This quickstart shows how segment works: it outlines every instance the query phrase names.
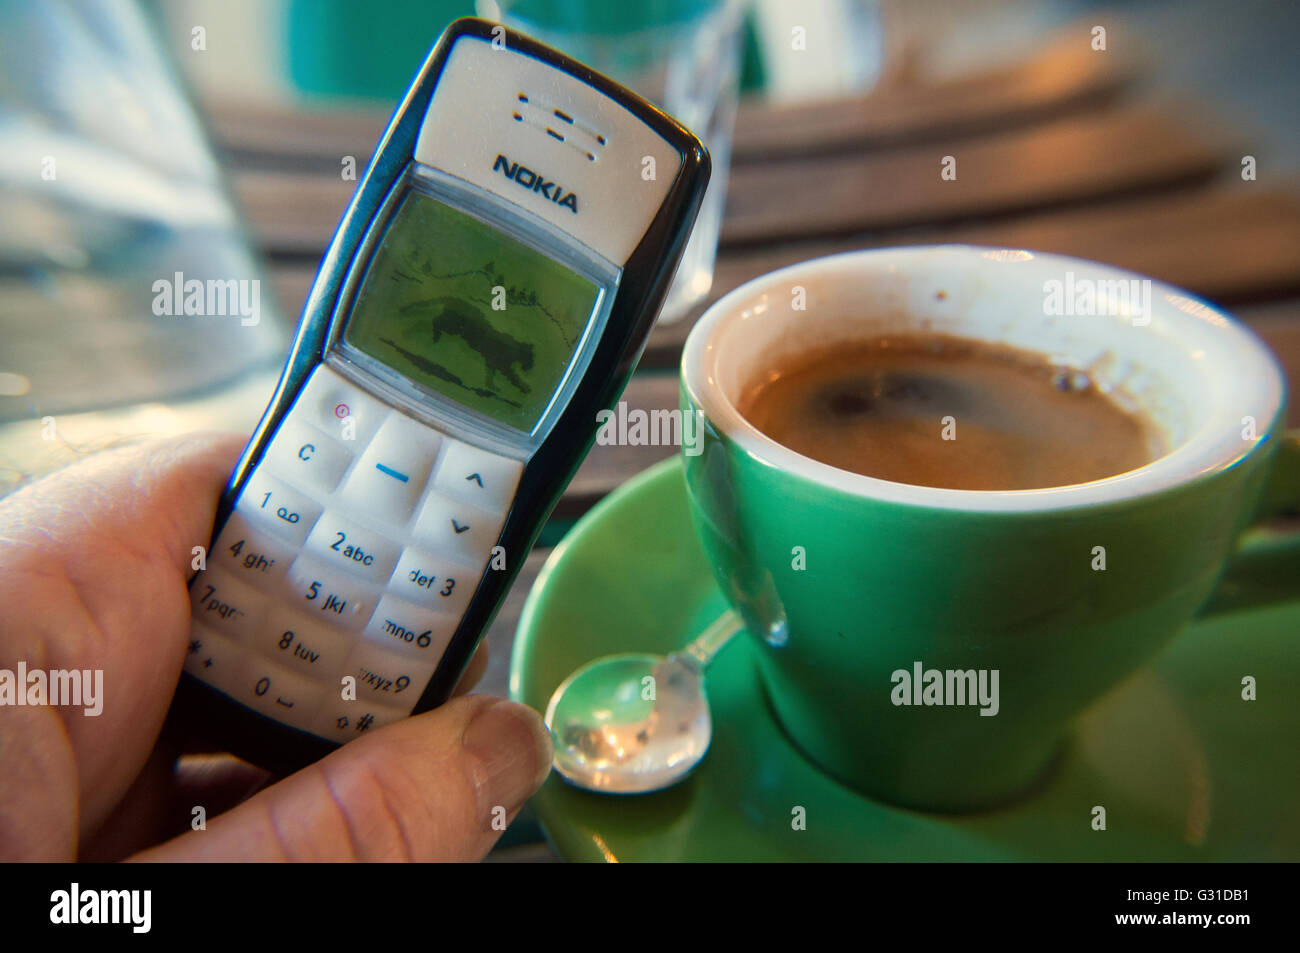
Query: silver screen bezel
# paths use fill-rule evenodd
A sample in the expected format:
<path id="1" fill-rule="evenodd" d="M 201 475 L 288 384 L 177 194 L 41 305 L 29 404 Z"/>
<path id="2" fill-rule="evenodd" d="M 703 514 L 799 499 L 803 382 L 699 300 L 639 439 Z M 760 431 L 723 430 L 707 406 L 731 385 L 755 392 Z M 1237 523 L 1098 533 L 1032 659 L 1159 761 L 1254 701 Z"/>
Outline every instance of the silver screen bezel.
<path id="1" fill-rule="evenodd" d="M 585 373 L 604 330 L 623 270 L 563 231 L 529 213 L 444 172 L 412 162 L 390 189 L 358 246 L 332 314 L 323 360 L 354 383 L 425 423 L 456 438 L 519 459 L 528 459 L 548 436 Z M 343 332 L 368 269 L 400 203 L 410 191 L 418 191 L 483 223 L 595 284 L 598 295 L 583 333 L 559 383 L 531 431 L 526 432 L 503 423 L 420 384 L 344 341 Z"/>

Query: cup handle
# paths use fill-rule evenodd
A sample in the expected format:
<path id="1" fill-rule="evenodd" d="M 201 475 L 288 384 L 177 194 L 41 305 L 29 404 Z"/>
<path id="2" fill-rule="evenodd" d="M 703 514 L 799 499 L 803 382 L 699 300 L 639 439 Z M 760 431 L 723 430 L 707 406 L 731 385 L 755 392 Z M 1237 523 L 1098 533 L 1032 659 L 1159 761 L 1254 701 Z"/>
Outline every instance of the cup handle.
<path id="1" fill-rule="evenodd" d="M 1300 529 L 1294 525 L 1282 528 L 1256 526 L 1243 533 L 1236 551 L 1230 560 L 1218 589 L 1200 611 L 1201 617 L 1300 598 Z M 1283 435 L 1266 481 L 1256 517 L 1257 522 L 1300 510 L 1300 428 Z"/>

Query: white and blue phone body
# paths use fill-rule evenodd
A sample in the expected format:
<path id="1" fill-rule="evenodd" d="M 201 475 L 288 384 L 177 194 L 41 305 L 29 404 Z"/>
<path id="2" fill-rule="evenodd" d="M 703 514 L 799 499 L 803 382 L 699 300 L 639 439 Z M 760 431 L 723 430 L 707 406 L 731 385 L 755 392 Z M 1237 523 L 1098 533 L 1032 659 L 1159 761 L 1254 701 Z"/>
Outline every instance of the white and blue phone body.
<path id="1" fill-rule="evenodd" d="M 375 728 L 444 703 L 457 683 L 551 510 L 596 437 L 598 412 L 615 404 L 637 362 L 682 253 L 708 180 L 708 153 L 689 131 L 634 94 L 555 51 L 491 22 L 471 18 L 453 22 L 434 48 L 391 121 L 337 229 L 305 305 L 283 376 L 220 501 L 206 566 L 192 581 L 193 630 L 175 709 L 213 743 L 280 772 L 292 770 Z"/>

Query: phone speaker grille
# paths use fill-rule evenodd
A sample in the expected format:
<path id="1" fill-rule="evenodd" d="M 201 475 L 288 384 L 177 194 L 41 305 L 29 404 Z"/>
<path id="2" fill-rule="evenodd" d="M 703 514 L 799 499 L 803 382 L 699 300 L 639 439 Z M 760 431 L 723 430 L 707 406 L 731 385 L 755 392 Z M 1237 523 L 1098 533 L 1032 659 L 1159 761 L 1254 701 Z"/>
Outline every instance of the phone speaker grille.
<path id="1" fill-rule="evenodd" d="M 547 101 L 524 91 L 518 91 L 510 107 L 512 120 L 531 126 L 543 134 L 570 147 L 590 161 L 595 162 L 608 143 L 606 135 L 594 125 Z"/>

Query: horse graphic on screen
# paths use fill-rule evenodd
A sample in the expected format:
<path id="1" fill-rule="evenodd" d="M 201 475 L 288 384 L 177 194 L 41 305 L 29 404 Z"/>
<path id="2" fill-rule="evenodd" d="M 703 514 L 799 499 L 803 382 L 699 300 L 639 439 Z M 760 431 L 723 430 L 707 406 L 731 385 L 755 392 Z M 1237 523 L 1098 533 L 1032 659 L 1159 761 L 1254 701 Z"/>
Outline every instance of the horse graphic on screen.
<path id="1" fill-rule="evenodd" d="M 436 344 L 446 335 L 458 337 L 480 356 L 484 363 L 484 385 L 495 391 L 498 376 L 502 377 L 520 392 L 527 394 L 531 389 L 520 377 L 517 371 L 530 371 L 534 365 L 534 349 L 532 344 L 518 339 L 492 326 L 479 308 L 457 297 L 446 297 L 407 304 L 401 310 L 406 313 L 433 309 L 437 311 L 431 322 L 432 341 Z"/>

